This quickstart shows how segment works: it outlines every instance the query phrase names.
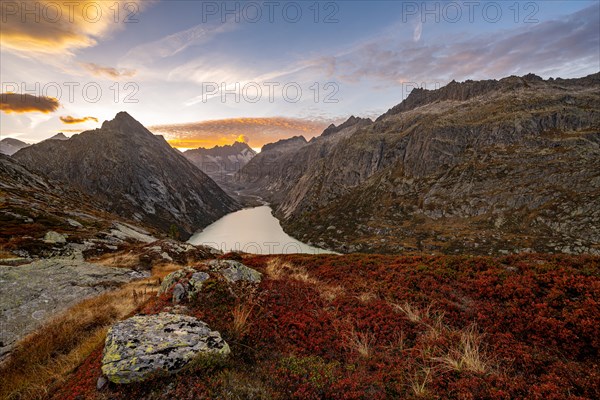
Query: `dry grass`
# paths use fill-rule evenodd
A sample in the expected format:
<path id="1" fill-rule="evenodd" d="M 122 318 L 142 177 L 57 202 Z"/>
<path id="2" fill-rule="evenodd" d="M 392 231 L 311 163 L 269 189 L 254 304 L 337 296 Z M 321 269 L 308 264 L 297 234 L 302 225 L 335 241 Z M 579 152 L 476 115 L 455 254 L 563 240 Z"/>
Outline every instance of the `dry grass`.
<path id="1" fill-rule="evenodd" d="M 291 264 L 283 262 L 280 258 L 274 258 L 269 260 L 266 267 L 266 272 L 268 276 L 272 279 L 277 280 L 281 279 L 288 275 L 289 271 L 293 271 L 293 267 Z"/>
<path id="2" fill-rule="evenodd" d="M 387 302 L 396 310 L 402 313 L 412 322 L 416 323 L 420 323 L 431 318 L 431 310 L 432 304 L 423 309 L 406 302 L 402 304 L 398 304 L 390 301 Z"/>
<path id="3" fill-rule="evenodd" d="M 444 337 L 449 345 L 443 348 L 436 346 L 422 356 L 424 362 L 428 363 L 432 362 L 440 364 L 442 368 L 458 372 L 465 371 L 481 374 L 490 372 L 492 363 L 484 353 L 482 347 L 483 336 L 474 324 L 459 330 L 447 326 L 444 322 L 444 314 L 433 310 L 433 303 L 422 309 L 407 302 L 400 305 L 392 302 L 388 302 L 393 308 L 402 313 L 412 322 L 420 324 L 425 329 L 420 338 L 427 343 L 435 343 Z M 418 387 L 423 386 L 416 380 L 412 387 L 416 395 Z M 431 370 L 429 369 L 426 376 L 430 376 Z"/>
<path id="4" fill-rule="evenodd" d="M 394 332 L 394 333 L 389 339 L 389 344 L 386 346 L 389 352 L 403 352 L 405 348 L 406 343 L 404 334 L 403 330 L 398 332 Z"/>
<path id="5" fill-rule="evenodd" d="M 310 274 L 305 268 L 296 266 L 290 263 L 285 262 L 278 258 L 273 258 L 267 262 L 266 272 L 269 277 L 276 280 L 285 279 L 291 279 L 308 284 L 315 288 L 324 300 L 331 301 L 344 294 L 345 292 L 344 288 L 339 285 L 332 285 L 325 282 L 321 281 Z"/>
<path id="6" fill-rule="evenodd" d="M 319 280 L 311 276 L 306 270 L 302 269 L 297 269 L 297 270 L 289 275 L 290 278 L 305 283 L 316 286 L 320 284 Z"/>
<path id="7" fill-rule="evenodd" d="M 247 331 L 249 327 L 249 318 L 255 306 L 251 303 L 237 304 L 232 311 L 233 319 L 231 328 L 231 332 L 234 337 L 239 339 L 244 336 Z"/>
<path id="8" fill-rule="evenodd" d="M 122 319 L 131 313 L 157 291 L 158 277 L 154 276 L 146 279 L 131 282 L 118 289 L 104 293 L 96 297 L 82 301 L 64 313 L 52 319 L 39 329 L 19 342 L 10 357 L 0 367 L 0 399 L 40 399 L 45 397 L 54 385 L 62 383 L 69 372 L 75 368 L 95 349 L 104 341 L 107 330 L 116 321 Z M 160 276 L 164 271 L 156 271 Z"/>
<path id="9" fill-rule="evenodd" d="M 157 278 L 161 280 L 171 273 L 179 270 L 185 267 L 183 266 L 178 264 L 172 263 L 168 263 L 164 264 L 161 264 L 153 267 L 152 272 L 152 277 Z"/>
<path id="10" fill-rule="evenodd" d="M 7 259 L 14 258 L 17 256 L 12 253 L 8 251 L 1 249 L 0 250 L 0 259 Z"/>
<path id="11" fill-rule="evenodd" d="M 423 367 L 419 372 L 415 373 L 410 381 L 410 386 L 414 394 L 418 397 L 423 397 L 427 395 L 427 385 L 431 379 L 431 368 L 427 367 Z"/>
<path id="12" fill-rule="evenodd" d="M 359 298 L 357 299 L 364 303 L 369 303 L 377 299 L 377 296 L 371 292 L 365 292 L 356 297 Z"/>
<path id="13" fill-rule="evenodd" d="M 375 343 L 375 337 L 372 333 L 360 332 L 356 332 L 355 330 L 351 330 L 348 340 L 349 346 L 354 350 L 358 352 L 358 354 L 365 358 L 370 358 L 372 355 L 374 350 L 373 347 Z"/>
<path id="14" fill-rule="evenodd" d="M 345 292 L 344 288 L 342 286 L 338 285 L 332 286 L 334 285 L 326 285 L 320 288 L 320 294 L 322 298 L 330 302 L 343 295 Z"/>
<path id="15" fill-rule="evenodd" d="M 129 253 L 111 254 L 107 254 L 92 260 L 91 262 L 102 265 L 110 267 L 123 268 L 132 268 L 139 265 L 140 263 L 138 254 L 127 252 Z"/>
<path id="16" fill-rule="evenodd" d="M 439 362 L 450 370 L 459 371 L 467 371 L 481 374 L 490 371 L 490 363 L 487 358 L 483 353 L 481 346 L 483 335 L 479 333 L 475 325 L 472 325 L 461 331 L 460 340 L 457 346 L 449 349 L 446 355 L 434 358 L 434 360 Z"/>
<path id="17" fill-rule="evenodd" d="M 444 316 L 444 313 L 438 313 L 436 312 L 429 316 L 429 321 L 425 324 L 427 328 L 426 335 L 429 340 L 433 341 L 437 340 L 447 333 L 448 329 L 443 320 Z"/>

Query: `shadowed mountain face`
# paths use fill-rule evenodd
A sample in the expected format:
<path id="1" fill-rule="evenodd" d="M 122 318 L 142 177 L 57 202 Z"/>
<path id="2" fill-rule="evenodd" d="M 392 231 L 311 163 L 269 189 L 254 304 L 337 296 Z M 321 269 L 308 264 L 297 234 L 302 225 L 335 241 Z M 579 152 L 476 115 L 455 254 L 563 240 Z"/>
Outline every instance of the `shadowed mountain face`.
<path id="1" fill-rule="evenodd" d="M 40 172 L 53 179 L 69 184 L 98 199 L 110 210 L 172 233 L 176 227 L 181 236 L 188 237 L 194 232 L 239 207 L 234 200 L 229 197 L 207 176 L 188 161 L 181 153 L 169 146 L 162 136 L 155 136 L 127 113 L 121 112 L 111 121 L 105 121 L 100 129 L 84 132 L 67 140 L 48 140 L 24 149 L 13 155 L 17 160 L 34 171 Z"/>
<path id="2" fill-rule="evenodd" d="M 29 144 L 16 139 L 11 138 L 8 138 L 0 140 L 0 154 L 12 155 L 21 149 L 29 146 Z"/>
<path id="3" fill-rule="evenodd" d="M 235 141 L 234 145 L 216 146 L 210 149 L 200 148 L 186 151 L 183 153 L 186 158 L 217 182 L 221 183 L 226 182 L 255 156 L 256 152 L 245 143 Z"/>
<path id="4" fill-rule="evenodd" d="M 273 203 L 285 229 L 299 239 L 338 250 L 398 252 L 408 250 L 451 253 L 465 251 L 482 254 L 512 251 L 542 251 L 576 253 L 600 253 L 600 109 L 600 73 L 580 79 L 545 81 L 534 75 L 491 81 L 452 83 L 438 90 L 416 90 L 403 102 L 374 121 L 352 118 L 341 126 L 328 128 L 321 137 L 291 146 L 269 145 L 240 172 L 239 181 L 264 196 Z"/>

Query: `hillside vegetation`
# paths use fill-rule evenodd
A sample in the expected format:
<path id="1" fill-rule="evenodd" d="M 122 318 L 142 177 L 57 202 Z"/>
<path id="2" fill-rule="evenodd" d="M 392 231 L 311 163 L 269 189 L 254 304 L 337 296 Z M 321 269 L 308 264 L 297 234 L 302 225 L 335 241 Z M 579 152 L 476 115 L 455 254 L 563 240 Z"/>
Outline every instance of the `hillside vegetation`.
<path id="1" fill-rule="evenodd" d="M 199 366 L 171 377 L 161 377 L 141 384 L 119 385 L 110 383 L 99 392 L 96 387 L 103 347 L 99 345 L 74 373 L 50 396 L 55 399 L 193 399 L 210 398 L 233 399 L 382 399 L 386 398 L 429 399 L 592 399 L 600 397 L 600 373 L 598 355 L 600 332 L 600 258 L 585 256 L 524 255 L 499 258 L 481 257 L 435 256 L 402 257 L 360 255 L 342 256 L 240 256 L 228 253 L 221 258 L 236 258 L 265 276 L 259 286 L 242 286 L 232 289 L 217 280 L 209 280 L 197 299 L 177 305 L 178 311 L 198 318 L 221 332 L 233 351 L 227 360 Z M 170 292 L 150 299 L 139 309 L 144 315 L 173 309 Z"/>

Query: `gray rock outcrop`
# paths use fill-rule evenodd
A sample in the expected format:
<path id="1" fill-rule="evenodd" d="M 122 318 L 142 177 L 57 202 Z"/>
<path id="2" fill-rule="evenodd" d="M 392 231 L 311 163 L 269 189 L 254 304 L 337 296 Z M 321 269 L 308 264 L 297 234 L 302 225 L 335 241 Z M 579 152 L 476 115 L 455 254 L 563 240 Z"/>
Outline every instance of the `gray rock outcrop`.
<path id="1" fill-rule="evenodd" d="M 262 274 L 255 270 L 246 266 L 238 261 L 230 260 L 212 260 L 207 263 L 211 269 L 219 273 L 230 283 L 242 282 L 259 283 L 261 282 Z"/>
<path id="2" fill-rule="evenodd" d="M 44 242 L 47 243 L 53 244 L 60 243 L 66 243 L 66 237 L 63 235 L 54 231 L 48 231 L 44 237 Z"/>
<path id="3" fill-rule="evenodd" d="M 179 303 L 185 300 L 193 300 L 201 290 L 203 285 L 212 276 L 207 272 L 199 271 L 191 267 L 187 267 L 168 274 L 163 280 L 159 289 L 158 295 L 172 291 L 172 299 L 173 303 Z M 229 283 L 247 282 L 252 283 L 260 283 L 262 276 L 260 272 L 248 267 L 241 263 L 233 260 L 211 260 L 206 263 L 211 270 L 210 273 L 220 275 Z"/>
<path id="4" fill-rule="evenodd" d="M 142 381 L 150 377 L 162 374 L 171 374 L 193 365 L 198 365 L 204 360 L 211 360 L 227 356 L 230 352 L 230 348 L 217 331 L 211 331 L 207 324 L 193 317 L 182 315 L 166 313 L 161 313 L 157 315 L 135 316 L 116 324 L 108 331 L 102 361 L 102 372 L 113 383 L 128 383 Z"/>
<path id="5" fill-rule="evenodd" d="M 37 261 L 29 264 L 16 266 L 0 266 L 0 303 L 2 310 L 0 317 L 0 357 L 10 351 L 15 342 L 42 325 L 49 318 L 67 309 L 84 299 L 95 296 L 107 290 L 136 279 L 142 278 L 147 275 L 125 268 L 111 268 L 81 261 L 61 259 L 50 259 Z"/>

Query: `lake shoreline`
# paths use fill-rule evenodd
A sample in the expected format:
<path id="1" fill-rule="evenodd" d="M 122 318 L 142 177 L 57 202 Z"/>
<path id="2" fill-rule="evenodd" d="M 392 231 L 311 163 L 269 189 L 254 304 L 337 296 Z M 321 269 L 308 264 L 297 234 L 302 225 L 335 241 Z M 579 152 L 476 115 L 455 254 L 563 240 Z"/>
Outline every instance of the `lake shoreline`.
<path id="1" fill-rule="evenodd" d="M 273 215 L 271 207 L 261 198 L 263 205 L 255 207 L 248 207 L 226 215 L 217 221 L 202 230 L 197 232 L 189 239 L 188 243 L 196 245 L 206 245 L 225 252 L 234 251 L 255 254 L 338 254 L 334 252 L 309 245 L 285 233 L 278 219 Z"/>

